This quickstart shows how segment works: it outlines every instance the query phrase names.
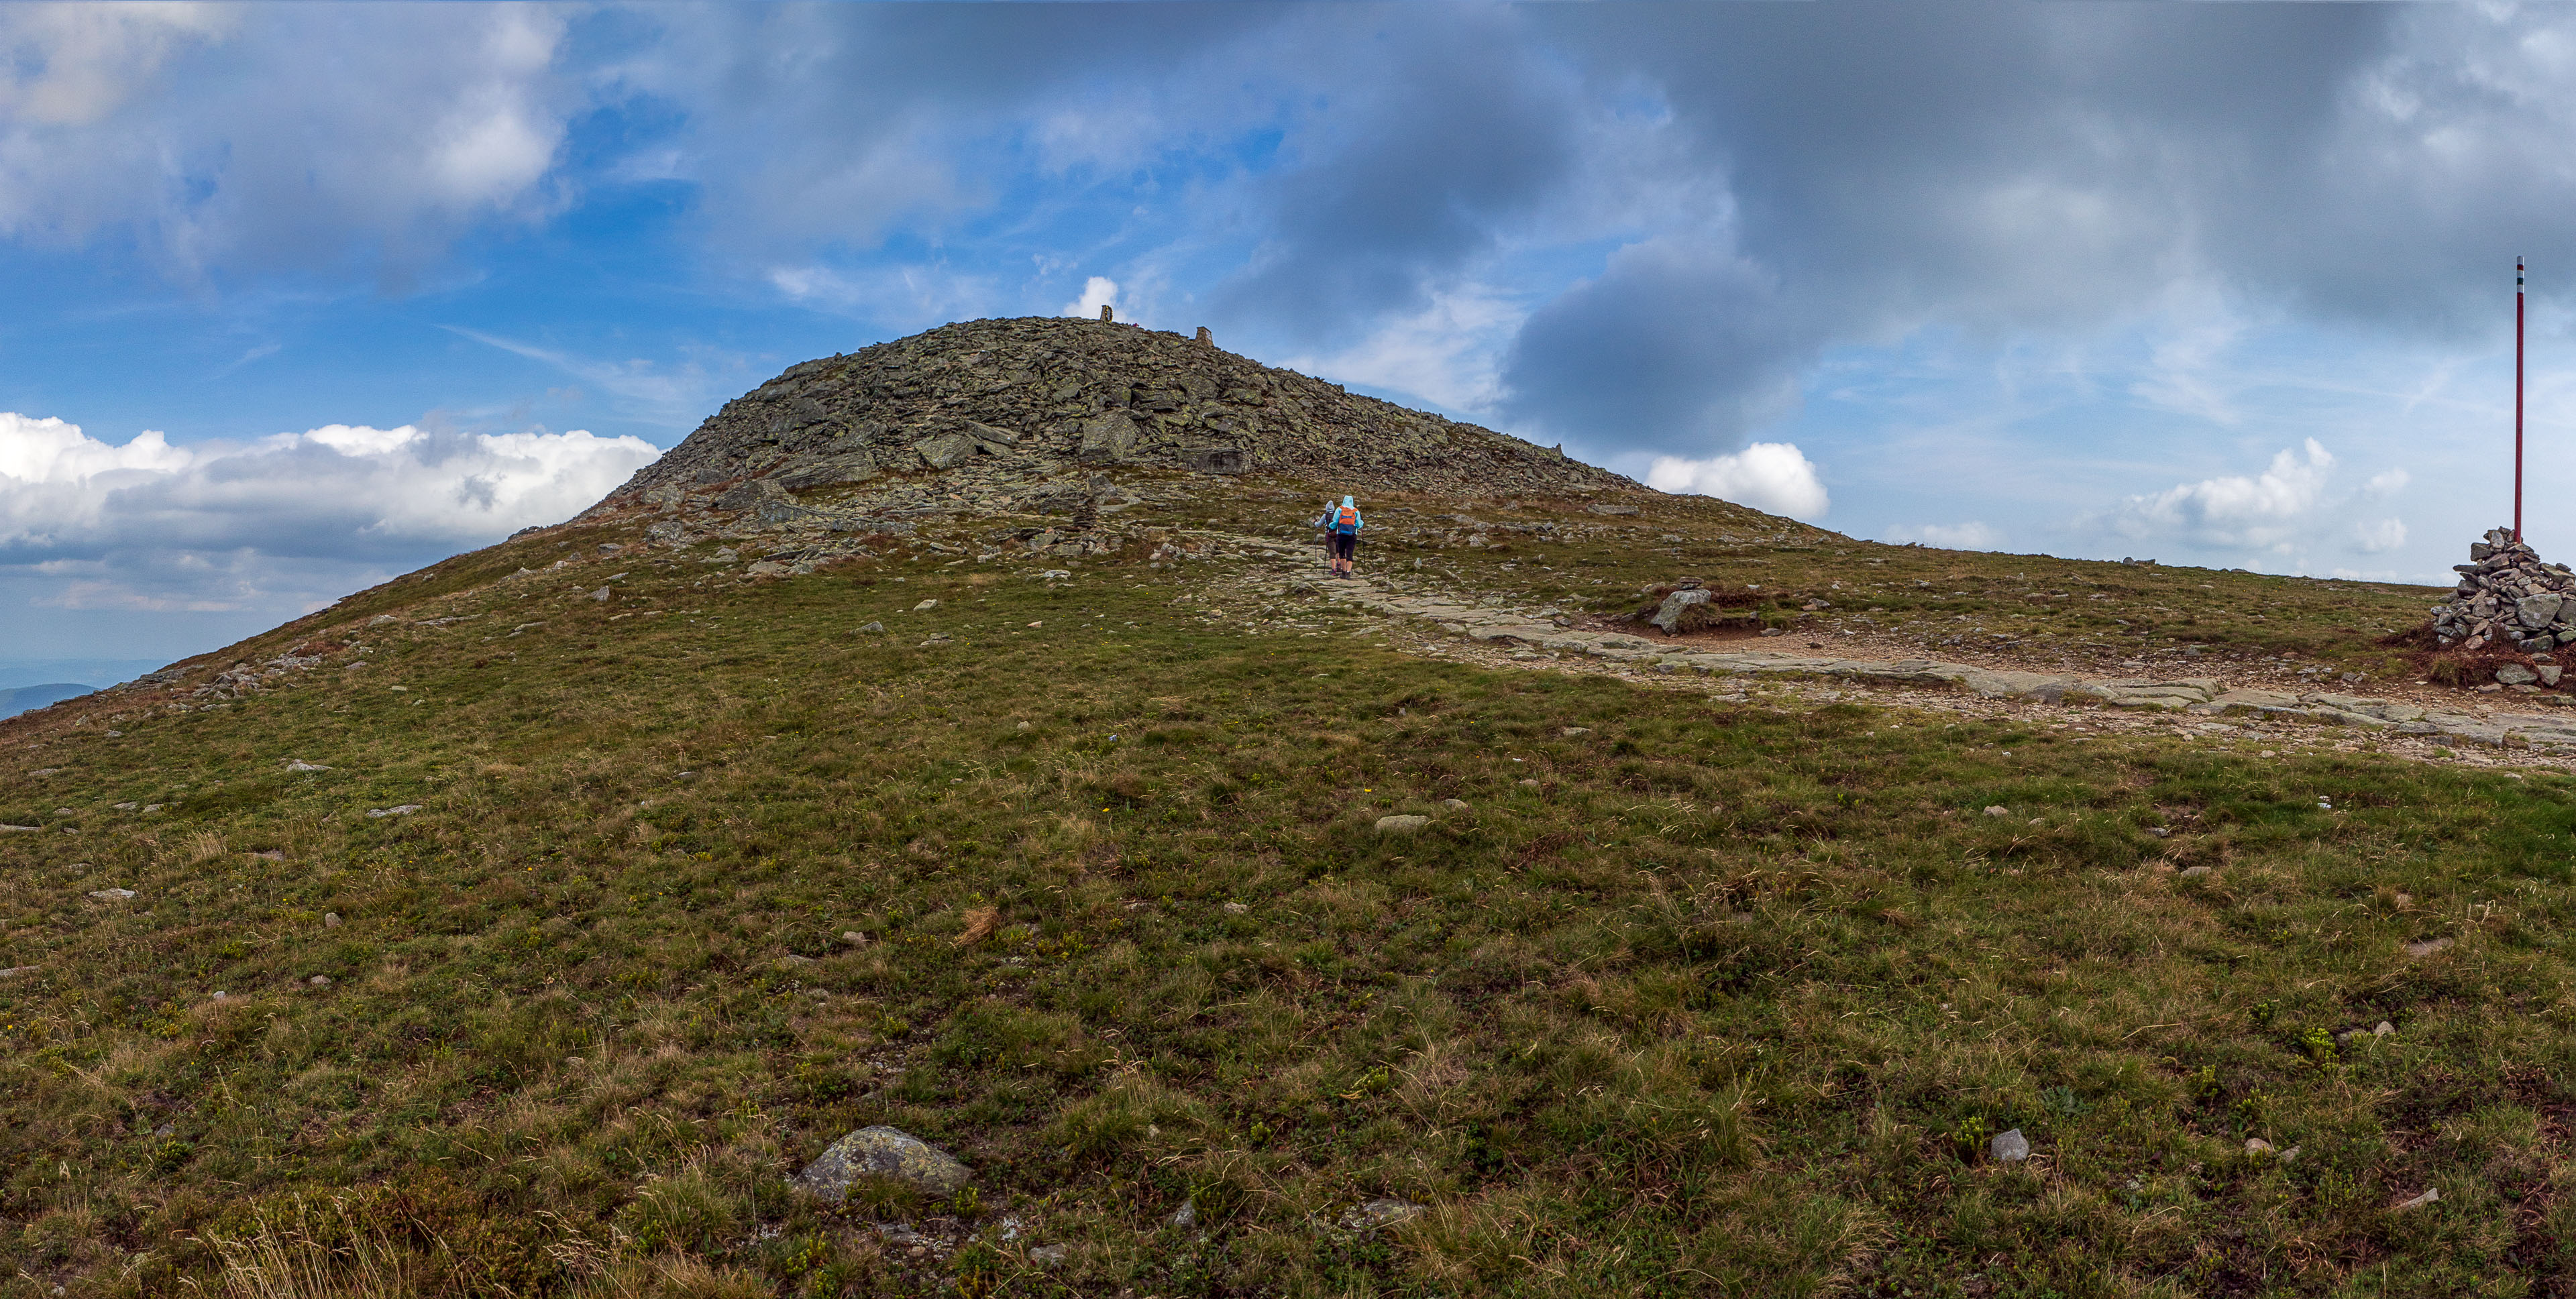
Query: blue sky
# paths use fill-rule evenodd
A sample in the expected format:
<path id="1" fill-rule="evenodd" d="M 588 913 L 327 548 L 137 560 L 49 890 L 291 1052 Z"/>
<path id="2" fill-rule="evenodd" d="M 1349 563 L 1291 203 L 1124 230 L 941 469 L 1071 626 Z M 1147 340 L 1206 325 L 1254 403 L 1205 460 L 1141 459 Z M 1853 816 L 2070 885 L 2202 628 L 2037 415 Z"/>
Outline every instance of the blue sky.
<path id="1" fill-rule="evenodd" d="M 211 648 L 438 557 L 570 514 L 783 366 L 963 318 L 1117 308 L 1154 327 L 1208 326 L 1233 350 L 1544 441 L 1672 489 L 1707 490 L 1877 539 L 2431 581 L 2508 508 L 2512 258 L 2534 258 L 2529 534 L 2547 555 L 2576 553 L 2569 288 L 2576 273 L 2576 16 L 2562 6 L 1543 5 L 0 6 L 0 433 L 0 684 L 75 671 L 85 680 Z"/>

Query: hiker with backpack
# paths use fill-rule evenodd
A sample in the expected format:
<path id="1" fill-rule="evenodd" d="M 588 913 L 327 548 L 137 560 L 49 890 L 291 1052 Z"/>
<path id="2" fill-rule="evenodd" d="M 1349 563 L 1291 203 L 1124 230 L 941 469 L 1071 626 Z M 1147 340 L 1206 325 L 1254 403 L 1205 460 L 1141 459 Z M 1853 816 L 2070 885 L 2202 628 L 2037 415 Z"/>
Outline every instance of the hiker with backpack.
<path id="1" fill-rule="evenodd" d="M 1345 495 L 1338 507 L 1329 505 L 1314 526 L 1325 529 L 1331 576 L 1345 578 L 1356 576 L 1352 570 L 1358 537 L 1364 523 L 1351 495 Z"/>

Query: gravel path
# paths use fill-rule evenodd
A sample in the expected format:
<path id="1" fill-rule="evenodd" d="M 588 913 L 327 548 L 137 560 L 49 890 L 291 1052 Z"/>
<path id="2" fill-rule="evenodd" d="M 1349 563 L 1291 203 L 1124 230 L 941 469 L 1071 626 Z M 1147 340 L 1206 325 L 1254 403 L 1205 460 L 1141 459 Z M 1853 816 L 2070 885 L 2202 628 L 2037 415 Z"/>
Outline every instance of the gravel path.
<path id="1" fill-rule="evenodd" d="M 1428 592 L 1368 578 L 1332 580 L 1315 572 L 1312 553 L 1268 538 L 1228 538 L 1248 556 L 1275 562 L 1244 574 L 1252 592 L 1272 600 L 1311 593 L 1377 616 L 1392 648 L 1486 666 L 1596 673 L 1711 692 L 1721 699 L 1769 698 L 1820 703 L 1856 701 L 1980 716 L 2063 714 L 2059 727 L 2115 732 L 2144 732 L 2255 749 L 2262 757 L 2288 750 L 2372 751 L 2476 765 L 2538 765 L 2576 769 L 2576 717 L 2564 711 L 2525 712 L 2448 700 L 2261 688 L 2210 676 L 2106 678 L 1916 657 L 1851 657 L 1819 652 L 1825 643 L 1799 638 L 1810 653 L 1749 640 L 1664 639 L 1582 627 L 1564 610 L 1445 592 Z"/>

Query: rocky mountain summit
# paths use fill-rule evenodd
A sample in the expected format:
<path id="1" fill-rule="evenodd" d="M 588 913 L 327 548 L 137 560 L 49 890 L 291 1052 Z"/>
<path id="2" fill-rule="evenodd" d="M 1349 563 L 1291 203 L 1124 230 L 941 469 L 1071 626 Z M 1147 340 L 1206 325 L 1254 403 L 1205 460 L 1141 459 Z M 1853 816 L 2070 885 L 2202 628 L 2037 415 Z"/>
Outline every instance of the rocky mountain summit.
<path id="1" fill-rule="evenodd" d="M 866 483 L 874 505 L 981 492 L 1005 507 L 1052 499 L 1064 507 L 1091 496 L 1094 475 L 1121 467 L 1220 475 L 1281 474 L 1324 481 L 1346 490 L 1555 494 L 1644 489 L 1633 481 L 1503 434 L 1347 392 L 1333 384 L 1218 349 L 1202 329 L 1195 339 L 1127 324 L 1069 318 L 1025 318 L 960 322 L 852 353 L 804 362 L 729 404 L 601 504 L 607 508 L 699 498 L 733 511 L 782 504 L 819 489 Z"/>
<path id="2" fill-rule="evenodd" d="M 2576 641 L 2576 572 L 2563 565 L 2545 563 L 2508 528 L 2498 527 L 2470 547 L 2471 563 L 2454 566 L 2460 577 L 2452 596 L 2431 609 L 2433 631 L 2439 648 L 2516 650 L 2528 654 L 2544 653 Z"/>

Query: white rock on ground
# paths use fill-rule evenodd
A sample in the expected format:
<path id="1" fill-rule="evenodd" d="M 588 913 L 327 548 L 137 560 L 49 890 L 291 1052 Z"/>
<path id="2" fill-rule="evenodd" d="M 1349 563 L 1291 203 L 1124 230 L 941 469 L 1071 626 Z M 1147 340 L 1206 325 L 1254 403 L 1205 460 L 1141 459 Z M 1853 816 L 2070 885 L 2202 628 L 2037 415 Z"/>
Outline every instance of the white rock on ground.
<path id="1" fill-rule="evenodd" d="M 2019 1162 L 2027 1159 L 2031 1152 L 2030 1143 L 2020 1130 L 2013 1129 L 1997 1134 L 1990 1142 L 1990 1154 L 1998 1162 Z"/>
<path id="2" fill-rule="evenodd" d="M 953 1194 L 973 1181 L 972 1170 L 948 1153 L 892 1126 L 871 1126 L 848 1133 L 805 1167 L 792 1182 L 795 1186 L 833 1201 L 845 1200 L 853 1180 L 865 1176 L 887 1177 L 935 1194 Z"/>

